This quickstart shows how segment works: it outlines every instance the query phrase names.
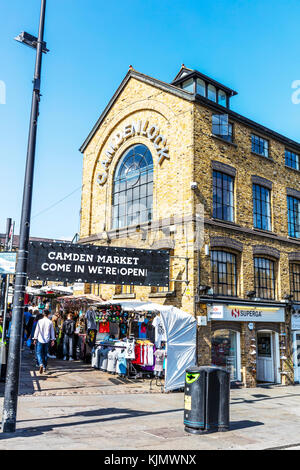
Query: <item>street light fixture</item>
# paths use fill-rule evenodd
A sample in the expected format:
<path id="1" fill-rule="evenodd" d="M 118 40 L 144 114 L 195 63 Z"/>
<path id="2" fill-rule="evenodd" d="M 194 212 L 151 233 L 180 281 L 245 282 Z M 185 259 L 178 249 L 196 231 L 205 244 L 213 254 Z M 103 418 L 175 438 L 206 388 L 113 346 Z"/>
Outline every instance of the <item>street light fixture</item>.
<path id="1" fill-rule="evenodd" d="M 14 38 L 17 41 L 23 43 L 23 44 L 35 49 L 37 49 L 37 46 L 38 38 L 26 32 L 21 32 L 18 36 Z M 49 52 L 49 49 L 47 49 L 47 45 L 45 41 L 42 41 L 42 52 L 45 53 Z"/>
<path id="2" fill-rule="evenodd" d="M 28 46 L 36 49 L 36 58 L 33 88 L 27 155 L 24 181 L 23 196 L 19 241 L 19 248 L 16 268 L 14 297 L 13 304 L 13 312 L 12 316 L 6 380 L 4 396 L 2 423 L 2 432 L 13 433 L 16 429 L 16 423 L 20 367 L 21 343 L 23 331 L 24 305 L 24 299 L 27 280 L 27 269 L 32 199 L 37 127 L 39 113 L 41 68 L 42 64 L 42 55 L 46 50 L 46 44 L 43 40 L 45 22 L 46 0 L 41 0 L 41 6 L 38 39 L 26 33 L 22 33 L 17 39 Z"/>

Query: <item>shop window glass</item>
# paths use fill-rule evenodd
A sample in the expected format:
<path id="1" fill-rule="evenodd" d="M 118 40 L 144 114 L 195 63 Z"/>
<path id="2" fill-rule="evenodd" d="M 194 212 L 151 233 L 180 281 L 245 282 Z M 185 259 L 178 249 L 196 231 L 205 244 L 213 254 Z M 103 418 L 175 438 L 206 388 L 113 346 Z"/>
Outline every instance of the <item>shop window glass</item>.
<path id="1" fill-rule="evenodd" d="M 296 364 L 299 369 L 300 367 L 300 335 L 298 334 L 296 334 Z"/>
<path id="2" fill-rule="evenodd" d="M 197 79 L 196 84 L 196 92 L 201 96 L 206 96 L 206 86 L 204 80 L 200 79 Z"/>
<path id="3" fill-rule="evenodd" d="M 294 197 L 290 196 L 287 197 L 288 209 L 288 230 L 289 236 L 296 238 L 300 238 L 300 200 Z"/>
<path id="4" fill-rule="evenodd" d="M 143 145 L 136 145 L 127 150 L 121 159 L 116 169 L 113 186 L 112 221 L 112 227 L 116 229 L 132 225 L 138 225 L 152 220 L 153 189 L 153 161 L 152 156 L 148 148 Z"/>
<path id="5" fill-rule="evenodd" d="M 238 380 L 237 361 L 237 333 L 231 330 L 217 330 L 212 334 L 211 355 L 212 365 L 224 368 L 230 373 L 231 380 Z"/>
<path id="6" fill-rule="evenodd" d="M 213 288 L 214 294 L 218 295 L 233 296 L 237 296 L 237 276 L 236 255 L 228 252 L 216 250 L 212 250 L 211 253 L 212 286 Z"/>
<path id="7" fill-rule="evenodd" d="M 271 204 L 270 191 L 269 189 L 259 185 L 253 183 L 253 219 L 254 227 L 259 229 L 271 231 Z"/>
<path id="8" fill-rule="evenodd" d="M 271 358 L 272 357 L 271 344 L 271 338 L 270 334 L 266 335 L 265 336 L 262 332 L 258 335 L 257 342 L 257 353 L 259 357 Z"/>
<path id="9" fill-rule="evenodd" d="M 273 300 L 271 299 L 275 299 L 275 263 L 268 259 L 260 257 L 254 257 L 254 264 L 255 286 L 256 296 L 259 298 Z"/>

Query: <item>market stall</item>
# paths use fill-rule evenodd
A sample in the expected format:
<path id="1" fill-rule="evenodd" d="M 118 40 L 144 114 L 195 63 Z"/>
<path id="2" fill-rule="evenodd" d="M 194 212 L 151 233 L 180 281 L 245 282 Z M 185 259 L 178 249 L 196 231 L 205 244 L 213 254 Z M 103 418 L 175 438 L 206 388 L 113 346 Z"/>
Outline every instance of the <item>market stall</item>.
<path id="1" fill-rule="evenodd" d="M 89 317 L 89 312 L 93 305 L 103 303 L 101 297 L 91 294 L 81 294 L 79 295 L 63 296 L 58 298 L 59 306 L 57 324 L 57 349 L 58 357 L 63 357 L 62 346 L 63 334 L 62 329 L 63 323 L 69 313 L 72 313 L 75 324 L 74 352 L 73 356 L 77 359 L 81 359 L 88 363 L 91 361 L 92 351 L 95 345 L 96 339 L 96 324 L 90 325 L 87 320 Z"/>
<path id="2" fill-rule="evenodd" d="M 54 312 L 56 309 L 57 301 L 59 296 L 64 295 L 67 297 L 71 296 L 73 292 L 73 288 L 71 287 L 56 285 L 46 285 L 44 286 L 27 286 L 25 292 L 25 296 L 24 300 L 25 306 L 32 306 L 40 310 L 40 312 L 45 308 L 46 304 L 48 309 Z"/>
<path id="3" fill-rule="evenodd" d="M 184 387 L 185 369 L 196 364 L 196 322 L 195 318 L 183 311 L 173 306 L 166 306 L 150 302 L 134 301 L 126 301 L 122 302 L 112 301 L 108 303 L 102 302 L 94 307 L 90 314 L 93 318 L 96 331 L 96 338 L 93 350 L 92 365 L 101 370 L 131 377 L 165 377 L 165 383 L 164 387 L 166 391 L 178 389 Z"/>

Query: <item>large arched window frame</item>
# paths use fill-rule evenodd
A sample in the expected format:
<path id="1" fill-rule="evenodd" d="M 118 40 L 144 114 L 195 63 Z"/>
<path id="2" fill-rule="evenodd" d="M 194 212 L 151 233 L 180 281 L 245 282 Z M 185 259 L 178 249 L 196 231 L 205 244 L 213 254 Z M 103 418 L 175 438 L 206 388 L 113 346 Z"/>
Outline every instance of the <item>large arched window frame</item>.
<path id="1" fill-rule="evenodd" d="M 116 168 L 114 176 L 112 194 L 112 229 L 118 229 L 134 225 L 139 225 L 151 221 L 152 217 L 153 197 L 153 159 L 150 151 L 145 145 L 137 144 L 128 149 L 121 158 Z"/>

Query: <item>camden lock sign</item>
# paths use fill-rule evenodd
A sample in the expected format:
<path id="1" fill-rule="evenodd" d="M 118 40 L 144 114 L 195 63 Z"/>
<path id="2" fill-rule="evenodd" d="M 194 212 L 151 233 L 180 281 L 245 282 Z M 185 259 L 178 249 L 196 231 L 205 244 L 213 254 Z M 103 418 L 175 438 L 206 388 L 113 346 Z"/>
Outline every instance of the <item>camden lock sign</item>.
<path id="1" fill-rule="evenodd" d="M 135 285 L 154 286 L 162 286 L 167 287 L 169 283 L 169 252 L 165 250 L 146 250 L 127 248 L 72 244 L 31 242 L 29 247 L 28 270 L 28 279 L 34 280 L 36 279 L 43 280 L 76 282 Z"/>
<path id="2" fill-rule="evenodd" d="M 143 136 L 152 141 L 156 149 L 159 166 L 166 158 L 169 159 L 169 150 L 166 144 L 166 138 L 161 133 L 159 128 L 155 125 L 150 125 L 148 120 L 141 120 L 127 125 L 121 130 L 115 133 L 111 139 L 104 153 L 104 157 L 100 162 L 101 169 L 97 176 L 97 180 L 100 185 L 104 185 L 107 180 L 109 166 L 117 150 L 125 140 L 135 136 Z"/>

